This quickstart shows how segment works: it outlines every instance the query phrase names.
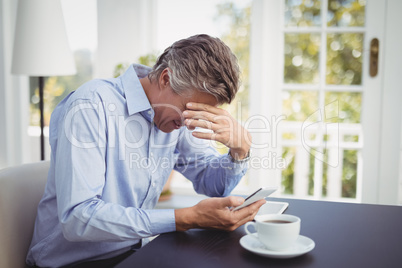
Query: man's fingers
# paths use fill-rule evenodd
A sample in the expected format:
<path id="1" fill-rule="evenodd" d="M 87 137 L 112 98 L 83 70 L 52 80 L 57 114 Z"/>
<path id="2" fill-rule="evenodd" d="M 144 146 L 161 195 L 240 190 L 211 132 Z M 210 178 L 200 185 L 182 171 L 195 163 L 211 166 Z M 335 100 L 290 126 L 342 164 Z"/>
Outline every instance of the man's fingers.
<path id="1" fill-rule="evenodd" d="M 218 129 L 218 125 L 215 124 L 209 121 L 202 120 L 186 119 L 184 122 L 185 125 L 189 128 L 194 128 L 198 127 L 200 128 L 209 129 L 213 131 L 219 130 Z"/>
<path id="2" fill-rule="evenodd" d="M 237 196 L 229 196 L 222 198 L 212 198 L 206 199 L 198 203 L 194 208 L 199 217 L 195 217 L 200 220 L 198 220 L 198 228 L 212 228 L 230 231 L 232 231 L 249 221 L 254 219 L 254 216 L 257 214 L 259 207 L 263 205 L 266 201 L 263 199 L 256 202 L 246 207 L 236 211 L 229 210 L 228 207 L 236 207 L 244 203 L 245 199 L 241 197 Z"/>
<path id="3" fill-rule="evenodd" d="M 221 110 L 222 109 L 217 108 L 217 107 L 202 103 L 198 103 L 190 102 L 191 103 L 187 103 L 186 108 L 190 110 L 200 111 L 204 111 L 216 114 L 219 114 Z"/>
<path id="4" fill-rule="evenodd" d="M 257 213 L 261 206 L 265 204 L 266 204 L 267 201 L 264 199 L 260 199 L 262 200 L 259 200 L 249 206 L 251 210 L 252 211 L 256 213 Z"/>
<path id="5" fill-rule="evenodd" d="M 260 199 L 262 200 L 259 200 L 255 202 L 244 208 L 242 209 L 249 209 L 249 212 L 250 214 L 257 213 L 259 209 L 262 205 L 266 204 L 267 201 L 264 199 Z"/>
<path id="6" fill-rule="evenodd" d="M 240 205 L 243 204 L 244 200 L 244 198 L 236 196 L 229 196 L 227 197 L 221 199 L 222 204 L 221 202 L 222 207 L 235 207 Z"/>
<path id="7" fill-rule="evenodd" d="M 203 120 L 213 122 L 215 123 L 216 120 L 215 120 L 217 116 L 215 114 L 204 111 L 197 111 L 185 110 L 182 115 L 186 119 L 190 119 L 188 118 L 199 120 Z"/>
<path id="8" fill-rule="evenodd" d="M 235 213 L 242 214 L 242 216 L 240 217 L 246 218 L 250 216 L 252 216 L 251 218 L 246 221 L 248 221 L 253 219 L 254 217 L 258 212 L 261 206 L 265 204 L 266 202 L 266 200 L 265 199 L 261 199 L 247 206 L 236 211 L 234 211 Z"/>
<path id="9" fill-rule="evenodd" d="M 197 138 L 202 139 L 215 140 L 214 137 L 217 134 L 213 133 L 209 133 L 201 132 L 195 130 L 195 131 L 192 132 L 192 135 Z"/>
<path id="10" fill-rule="evenodd" d="M 233 211 L 233 213 L 235 213 L 237 218 L 239 219 L 236 225 L 236 227 L 238 227 L 254 219 L 255 215 L 258 213 L 259 209 L 262 205 L 266 203 L 265 199 L 261 200 L 260 200 L 246 207 L 236 211 Z"/>

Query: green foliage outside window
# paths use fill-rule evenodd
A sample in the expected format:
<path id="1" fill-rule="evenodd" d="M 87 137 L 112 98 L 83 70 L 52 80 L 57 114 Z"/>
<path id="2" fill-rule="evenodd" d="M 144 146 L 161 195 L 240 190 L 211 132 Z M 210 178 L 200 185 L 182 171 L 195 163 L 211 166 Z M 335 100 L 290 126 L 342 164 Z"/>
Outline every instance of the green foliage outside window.
<path id="1" fill-rule="evenodd" d="M 250 55 L 249 51 L 250 47 L 250 38 L 251 26 L 250 22 L 251 12 L 251 6 L 247 6 L 243 8 L 238 8 L 233 2 L 228 2 L 217 5 L 217 13 L 216 20 L 226 20 L 229 24 L 229 30 L 220 37 L 231 49 L 238 59 L 238 61 L 241 71 L 241 78 L 242 84 L 235 98 L 230 105 L 224 105 L 223 108 L 227 109 L 231 114 L 235 116 L 237 120 L 244 122 L 248 119 L 249 115 L 248 113 L 249 109 L 249 65 Z"/>

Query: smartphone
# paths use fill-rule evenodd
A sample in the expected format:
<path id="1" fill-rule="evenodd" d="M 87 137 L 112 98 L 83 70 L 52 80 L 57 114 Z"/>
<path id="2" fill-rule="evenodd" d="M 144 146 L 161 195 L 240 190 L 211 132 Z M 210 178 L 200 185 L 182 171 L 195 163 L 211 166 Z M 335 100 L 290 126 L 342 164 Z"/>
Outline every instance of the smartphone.
<path id="1" fill-rule="evenodd" d="M 265 188 L 261 188 L 256 191 L 250 195 L 246 198 L 244 203 L 243 204 L 239 206 L 234 208 L 233 211 L 243 208 L 259 200 L 263 199 L 267 197 L 277 190 L 277 188 L 275 187 L 267 187 Z"/>

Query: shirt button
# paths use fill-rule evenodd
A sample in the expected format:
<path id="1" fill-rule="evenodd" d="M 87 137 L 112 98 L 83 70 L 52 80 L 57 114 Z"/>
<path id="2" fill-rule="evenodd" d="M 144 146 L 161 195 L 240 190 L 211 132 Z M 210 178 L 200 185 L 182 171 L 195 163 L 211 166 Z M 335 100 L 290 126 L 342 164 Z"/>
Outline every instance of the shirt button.
<path id="1" fill-rule="evenodd" d="M 153 187 L 155 187 L 155 183 L 153 181 L 152 186 Z"/>
<path id="2" fill-rule="evenodd" d="M 151 115 L 152 113 L 152 111 L 148 111 L 148 114 Z"/>

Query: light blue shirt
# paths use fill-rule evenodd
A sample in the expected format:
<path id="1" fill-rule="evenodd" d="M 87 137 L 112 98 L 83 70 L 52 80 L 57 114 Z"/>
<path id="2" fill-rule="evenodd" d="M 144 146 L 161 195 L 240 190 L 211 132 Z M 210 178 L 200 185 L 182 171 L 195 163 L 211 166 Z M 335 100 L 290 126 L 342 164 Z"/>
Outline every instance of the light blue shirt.
<path id="1" fill-rule="evenodd" d="M 210 145 L 209 141 L 194 138 L 185 127 L 167 134 L 161 131 L 153 124 L 154 112 L 138 79 L 148 75 L 150 68 L 140 65 L 132 65 L 123 75 L 115 79 L 90 81 L 65 98 L 55 109 L 52 115 L 50 125 L 51 164 L 44 196 L 39 205 L 33 238 L 27 258 L 27 264 L 48 267 L 57 267 L 76 262 L 108 258 L 123 253 L 142 239 L 162 233 L 176 231 L 174 210 L 154 210 L 163 187 L 173 168 L 181 173 L 193 183 L 194 188 L 198 193 L 210 196 L 226 196 L 232 191 L 246 171 L 248 165 L 232 163 L 228 155 L 220 155 Z"/>

